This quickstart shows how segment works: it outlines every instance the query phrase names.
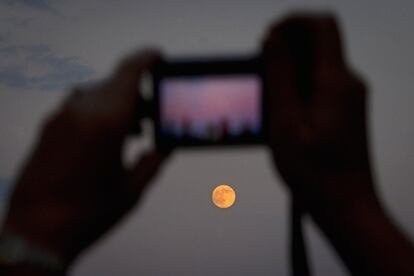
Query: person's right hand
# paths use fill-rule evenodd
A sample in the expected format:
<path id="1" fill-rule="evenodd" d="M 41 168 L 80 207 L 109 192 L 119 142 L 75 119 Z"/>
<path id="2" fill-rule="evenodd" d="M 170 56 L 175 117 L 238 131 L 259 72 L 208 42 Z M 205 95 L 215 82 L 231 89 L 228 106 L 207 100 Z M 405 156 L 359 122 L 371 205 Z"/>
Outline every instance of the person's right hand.
<path id="1" fill-rule="evenodd" d="M 356 206 L 357 202 L 376 202 L 372 183 L 367 142 L 366 117 L 366 90 L 360 79 L 350 70 L 345 61 L 336 21 L 330 16 L 295 15 L 271 27 L 263 46 L 263 52 L 266 63 L 266 78 L 269 90 L 270 108 L 270 144 L 276 165 L 282 177 L 296 196 L 300 197 L 309 208 L 325 208 L 320 204 L 326 204 L 340 208 Z"/>
<path id="2" fill-rule="evenodd" d="M 288 18 L 271 28 L 263 46 L 263 54 L 266 65 L 265 78 L 268 86 L 270 107 L 270 145 L 277 168 L 290 189 L 296 202 L 310 215 L 332 244 L 353 275 L 414 275 L 414 269 L 411 263 L 414 257 L 414 249 L 411 243 L 392 222 L 382 207 L 374 189 L 374 183 L 370 165 L 366 121 L 366 89 L 360 79 L 350 70 L 345 61 L 338 29 L 335 21 L 332 16 L 320 16 L 298 15 Z"/>

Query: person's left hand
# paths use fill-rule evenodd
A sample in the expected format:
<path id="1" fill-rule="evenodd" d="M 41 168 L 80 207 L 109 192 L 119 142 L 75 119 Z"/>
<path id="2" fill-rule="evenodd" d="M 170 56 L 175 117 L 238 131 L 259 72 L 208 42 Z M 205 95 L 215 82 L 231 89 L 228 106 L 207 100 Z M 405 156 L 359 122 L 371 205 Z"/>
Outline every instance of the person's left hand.
<path id="1" fill-rule="evenodd" d="M 3 228 L 23 236 L 28 240 L 54 252 L 69 263 L 84 249 L 104 233 L 134 206 L 146 185 L 156 173 L 166 156 L 155 151 L 146 154 L 131 168 L 125 168 L 122 162 L 122 150 L 125 139 L 136 120 L 137 106 L 141 99 L 138 89 L 138 83 L 143 74 L 156 62 L 160 59 L 160 55 L 154 51 L 146 50 L 133 55 L 120 64 L 111 77 L 99 86 L 82 89 L 75 89 L 59 110 L 47 120 L 39 142 L 19 177 L 12 197 L 8 216 Z"/>

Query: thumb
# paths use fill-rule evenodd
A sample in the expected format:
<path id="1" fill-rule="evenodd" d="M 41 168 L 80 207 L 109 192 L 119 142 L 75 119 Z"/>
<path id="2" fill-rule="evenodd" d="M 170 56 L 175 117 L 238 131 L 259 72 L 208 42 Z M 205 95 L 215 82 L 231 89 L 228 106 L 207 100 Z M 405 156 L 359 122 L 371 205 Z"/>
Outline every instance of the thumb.
<path id="1" fill-rule="evenodd" d="M 169 155 L 168 153 L 161 152 L 154 150 L 143 154 L 127 172 L 127 179 L 126 183 L 127 197 L 128 205 L 133 206 L 140 197 L 147 185 L 157 174 L 162 166 L 165 162 Z"/>

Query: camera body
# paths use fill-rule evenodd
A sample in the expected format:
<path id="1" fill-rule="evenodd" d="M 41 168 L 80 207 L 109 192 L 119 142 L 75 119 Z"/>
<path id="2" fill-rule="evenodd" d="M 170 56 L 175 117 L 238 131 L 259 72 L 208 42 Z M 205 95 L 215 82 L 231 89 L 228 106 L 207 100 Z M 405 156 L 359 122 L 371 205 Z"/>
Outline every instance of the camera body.
<path id="1" fill-rule="evenodd" d="M 248 57 L 185 59 L 159 62 L 153 70 L 153 116 L 156 147 L 163 149 L 182 147 L 261 144 L 266 141 L 267 133 L 267 112 L 265 86 L 262 62 L 260 56 Z"/>

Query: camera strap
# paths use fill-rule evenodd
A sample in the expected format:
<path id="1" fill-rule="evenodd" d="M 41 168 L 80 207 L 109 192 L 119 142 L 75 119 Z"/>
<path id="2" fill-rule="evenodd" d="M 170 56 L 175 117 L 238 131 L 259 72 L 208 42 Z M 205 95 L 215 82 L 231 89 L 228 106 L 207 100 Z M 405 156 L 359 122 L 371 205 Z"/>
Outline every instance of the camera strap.
<path id="1" fill-rule="evenodd" d="M 291 227 L 290 231 L 291 235 L 290 240 L 290 252 L 291 268 L 291 272 L 292 276 L 310 276 L 309 264 L 307 258 L 306 250 L 306 246 L 303 234 L 303 228 L 302 219 L 305 212 L 302 205 L 296 197 L 292 197 L 291 202 L 291 221 L 290 223 Z"/>

